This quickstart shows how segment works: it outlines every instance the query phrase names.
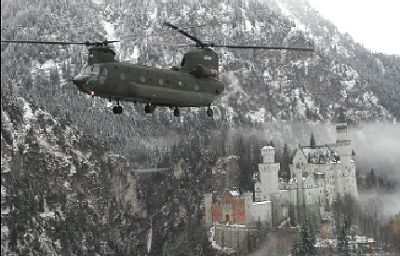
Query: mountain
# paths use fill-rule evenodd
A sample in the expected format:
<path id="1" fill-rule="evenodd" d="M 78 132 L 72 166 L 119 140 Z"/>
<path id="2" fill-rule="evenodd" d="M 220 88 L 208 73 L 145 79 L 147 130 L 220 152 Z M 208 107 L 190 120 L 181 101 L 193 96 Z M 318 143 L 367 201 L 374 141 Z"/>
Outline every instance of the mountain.
<path id="1" fill-rule="evenodd" d="M 161 22 L 167 20 L 182 27 L 203 23 L 209 25 L 190 31 L 206 41 L 231 44 L 314 46 L 316 50 L 313 54 L 292 52 L 233 50 L 219 49 L 221 80 L 227 85 L 224 94 L 215 104 L 215 119 L 206 118 L 205 109 L 183 110 L 181 118 L 175 119 L 168 109 L 157 110 L 154 115 L 145 115 L 141 105 L 125 104 L 124 115 L 114 116 L 106 100 L 93 99 L 80 93 L 69 81 L 86 62 L 86 50 L 79 46 L 1 45 L 1 77 L 2 228 L 2 253 L 27 254 L 62 254 L 77 255 L 94 253 L 113 255 L 145 254 L 149 251 L 155 255 L 183 252 L 193 255 L 214 253 L 206 239 L 206 231 L 201 227 L 202 197 L 204 192 L 230 185 L 248 189 L 253 169 L 259 160 L 256 151 L 269 140 L 292 140 L 292 146 L 307 141 L 310 131 L 299 123 L 311 122 L 311 127 L 319 126 L 332 138 L 329 124 L 345 115 L 348 122 L 387 120 L 400 117 L 400 56 L 371 53 L 349 36 L 339 33 L 334 25 L 321 17 L 306 1 L 275 0 L 253 1 L 206 1 L 85 1 L 1 0 L 2 39 L 41 39 L 84 41 L 110 39 L 121 39 L 121 44 L 116 46 L 120 60 L 166 68 L 178 63 L 187 49 L 172 46 L 187 40 L 179 35 L 161 32 Z M 224 176 L 224 166 L 236 166 L 234 171 L 243 170 L 239 180 Z M 137 170 L 154 167 L 167 168 L 166 172 L 138 173 Z M 241 158 L 225 157 L 232 154 Z"/>

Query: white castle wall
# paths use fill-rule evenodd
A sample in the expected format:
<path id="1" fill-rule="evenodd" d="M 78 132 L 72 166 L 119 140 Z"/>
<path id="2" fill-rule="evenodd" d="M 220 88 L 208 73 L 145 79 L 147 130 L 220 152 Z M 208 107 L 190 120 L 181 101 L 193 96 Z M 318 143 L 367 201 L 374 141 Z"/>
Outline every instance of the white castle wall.
<path id="1" fill-rule="evenodd" d="M 263 225 L 270 227 L 272 226 L 272 218 L 271 214 L 272 208 L 272 202 L 270 201 L 262 201 L 260 202 L 252 202 L 250 206 L 250 212 L 249 212 L 251 223 L 259 222 Z"/>
<path id="2" fill-rule="evenodd" d="M 261 151 L 263 162 L 259 164 L 259 181 L 255 185 L 255 197 L 256 201 L 272 201 L 273 212 L 272 219 L 283 219 L 286 214 L 288 206 L 294 206 L 298 207 L 303 206 L 310 208 L 316 209 L 318 215 L 324 212 L 327 205 L 331 206 L 338 196 L 350 195 L 358 199 L 357 187 L 355 173 L 355 164 L 351 157 L 351 143 L 347 136 L 347 124 L 339 124 L 337 127 L 337 133 L 336 150 L 340 156 L 340 161 L 336 161 L 321 163 L 308 163 L 308 160 L 301 148 L 297 149 L 294 154 L 293 160 L 290 166 L 291 176 L 291 182 L 279 184 L 278 175 L 279 167 L 279 163 L 274 163 L 275 151 L 273 147 L 269 146 L 264 147 Z M 282 189 L 280 191 L 279 185 Z"/>
<path id="3" fill-rule="evenodd" d="M 271 194 L 278 193 L 279 188 L 278 187 L 279 183 L 278 176 L 278 172 L 280 167 L 280 163 L 275 163 L 275 151 L 273 147 L 269 146 L 265 146 L 261 151 L 261 154 L 263 159 L 263 163 L 260 163 L 259 166 L 260 182 L 255 184 L 256 197 L 256 201 L 266 201 L 271 200 Z"/>

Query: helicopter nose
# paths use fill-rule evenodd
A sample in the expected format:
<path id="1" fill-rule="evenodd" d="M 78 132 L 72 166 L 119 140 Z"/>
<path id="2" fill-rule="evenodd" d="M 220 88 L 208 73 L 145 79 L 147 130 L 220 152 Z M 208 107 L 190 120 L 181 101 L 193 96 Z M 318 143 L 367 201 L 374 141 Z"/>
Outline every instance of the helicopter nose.
<path id="1" fill-rule="evenodd" d="M 74 85 L 76 85 L 81 91 L 85 91 L 86 92 L 85 88 L 84 88 L 88 79 L 80 76 L 75 76 L 77 77 L 74 77 L 72 81 Z"/>

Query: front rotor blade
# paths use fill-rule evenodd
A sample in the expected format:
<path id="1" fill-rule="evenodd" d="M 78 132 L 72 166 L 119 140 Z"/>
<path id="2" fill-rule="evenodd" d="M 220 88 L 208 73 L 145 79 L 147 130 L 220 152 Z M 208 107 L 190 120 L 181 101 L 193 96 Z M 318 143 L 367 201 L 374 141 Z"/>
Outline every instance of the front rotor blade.
<path id="1" fill-rule="evenodd" d="M 314 49 L 312 48 L 307 48 L 293 47 L 289 47 L 271 46 L 250 46 L 232 45 L 226 45 L 210 44 L 209 47 L 229 48 L 234 49 L 258 49 L 277 50 L 283 50 L 302 51 L 314 51 Z"/>
<path id="2" fill-rule="evenodd" d="M 85 45 L 88 43 L 86 42 L 76 42 L 58 41 L 43 41 L 25 40 L 1 40 L 1 43 L 21 43 L 38 44 L 54 44 L 65 45 L 76 44 L 81 45 Z"/>
<path id="3" fill-rule="evenodd" d="M 16 43 L 35 44 L 44 44 L 63 45 L 79 45 L 94 46 L 98 46 L 102 45 L 106 46 L 107 44 L 119 42 L 118 40 L 106 41 L 108 40 L 106 40 L 102 42 L 82 42 L 62 41 L 46 41 L 26 40 L 1 40 L 1 43 Z"/>

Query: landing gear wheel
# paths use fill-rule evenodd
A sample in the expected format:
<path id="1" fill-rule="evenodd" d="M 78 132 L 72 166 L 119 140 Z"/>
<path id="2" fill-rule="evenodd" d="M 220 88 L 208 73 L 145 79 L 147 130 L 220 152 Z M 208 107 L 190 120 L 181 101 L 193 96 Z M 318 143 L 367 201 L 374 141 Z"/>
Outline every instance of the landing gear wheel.
<path id="1" fill-rule="evenodd" d="M 116 106 L 114 106 L 113 109 L 113 113 L 116 114 L 121 114 L 123 109 L 122 106 L 118 105 Z"/>
<path id="2" fill-rule="evenodd" d="M 213 111 L 211 107 L 208 107 L 207 110 L 207 115 L 210 117 L 214 116 L 213 115 Z"/>
<path id="3" fill-rule="evenodd" d="M 175 117 L 179 117 L 180 116 L 180 112 L 179 108 L 175 108 L 174 111 L 174 115 Z"/>
<path id="4" fill-rule="evenodd" d="M 153 113 L 155 110 L 156 106 L 154 105 L 146 105 L 145 108 L 145 113 Z"/>

